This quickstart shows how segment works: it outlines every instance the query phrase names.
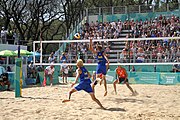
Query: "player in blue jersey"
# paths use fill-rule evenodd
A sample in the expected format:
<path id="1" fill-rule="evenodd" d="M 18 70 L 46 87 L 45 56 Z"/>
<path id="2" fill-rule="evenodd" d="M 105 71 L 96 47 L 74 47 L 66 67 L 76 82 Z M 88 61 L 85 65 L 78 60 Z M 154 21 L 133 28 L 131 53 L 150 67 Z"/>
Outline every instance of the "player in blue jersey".
<path id="1" fill-rule="evenodd" d="M 92 40 L 93 39 L 90 39 L 90 43 L 89 48 L 91 52 L 92 50 L 93 54 L 96 54 L 96 57 L 98 65 L 97 64 L 96 71 L 96 79 L 92 85 L 93 91 L 94 89 L 94 88 L 97 83 L 98 77 L 99 79 L 101 74 L 102 75 L 102 79 L 100 81 L 100 85 L 103 79 L 104 82 L 105 91 L 104 96 L 108 95 L 107 94 L 107 90 L 106 77 L 107 66 L 109 66 L 109 61 L 105 54 L 106 53 L 102 50 L 102 46 L 101 45 L 97 45 L 96 48 L 96 50 L 94 49 L 92 43 L 93 45 Z"/>
<path id="2" fill-rule="evenodd" d="M 90 78 L 91 76 L 89 72 L 87 70 L 83 65 L 83 61 L 80 59 L 77 60 L 77 64 L 78 70 L 77 68 L 76 72 L 77 73 L 76 78 L 74 83 L 72 83 L 71 88 L 72 86 L 73 88 L 69 91 L 68 98 L 69 99 L 61 101 L 64 103 L 65 102 L 69 102 L 71 97 L 71 94 L 77 91 L 83 90 L 88 93 L 89 93 L 93 101 L 94 101 L 103 109 L 105 109 L 100 102 L 95 96 L 95 95 L 91 86 L 91 82 Z M 76 87 L 73 87 L 76 84 L 78 80 L 78 78 L 80 78 L 80 82 L 79 83 Z"/>

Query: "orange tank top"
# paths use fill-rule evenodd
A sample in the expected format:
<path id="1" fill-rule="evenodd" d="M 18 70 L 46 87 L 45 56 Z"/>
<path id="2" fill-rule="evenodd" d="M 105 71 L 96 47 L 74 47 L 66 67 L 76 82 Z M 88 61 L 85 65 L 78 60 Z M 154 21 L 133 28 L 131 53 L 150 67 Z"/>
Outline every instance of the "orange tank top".
<path id="1" fill-rule="evenodd" d="M 123 69 L 117 69 L 117 73 L 120 78 L 126 78 L 127 76 L 126 75 L 126 71 Z"/>

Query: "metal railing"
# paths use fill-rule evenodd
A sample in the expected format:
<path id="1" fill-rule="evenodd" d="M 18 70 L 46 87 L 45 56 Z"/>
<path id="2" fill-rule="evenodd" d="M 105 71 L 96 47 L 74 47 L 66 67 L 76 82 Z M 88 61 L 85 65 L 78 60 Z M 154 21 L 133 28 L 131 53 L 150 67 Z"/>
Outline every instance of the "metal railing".
<path id="1" fill-rule="evenodd" d="M 166 5 L 162 5 L 160 8 L 158 5 L 152 6 L 154 5 L 137 5 L 121 6 L 106 7 L 92 8 L 86 10 L 88 14 L 88 16 L 93 15 L 100 15 L 105 14 L 109 15 L 116 14 L 127 14 L 128 12 L 131 13 L 140 13 L 155 12 L 166 12 L 180 9 L 180 3 L 174 4 L 170 3 Z"/>
<path id="2" fill-rule="evenodd" d="M 123 56 L 121 52 L 113 53 L 114 54 L 109 53 L 108 56 L 110 63 L 163 63 L 174 62 L 174 60 L 180 59 L 180 52 L 174 54 L 169 52 L 165 53 L 158 53 L 154 54 L 151 50 L 149 53 L 144 53 L 143 56 L 138 56 L 138 53 L 130 54 L 130 56 L 129 58 L 129 54 Z M 76 55 L 69 53 L 67 57 L 68 57 L 68 63 L 72 63 L 77 61 L 75 60 L 79 58 L 82 59 L 83 59 L 85 63 L 96 63 L 96 60 L 95 55 L 91 54 L 93 53 L 86 53 L 88 52 Z M 43 57 L 44 63 L 48 63 L 48 55 L 43 55 Z M 59 57 L 61 56 L 58 56 L 57 55 L 55 63 L 63 62 L 58 60 L 57 57 Z"/>
<path id="3" fill-rule="evenodd" d="M 66 34 L 67 39 L 72 38 L 73 34 L 79 31 L 81 25 L 88 21 L 89 23 L 89 16 L 98 15 L 102 15 L 103 18 L 103 15 L 107 15 L 120 14 L 125 14 L 140 13 L 157 12 L 165 12 L 177 10 L 180 10 L 180 3 L 174 4 L 175 3 L 170 3 L 166 5 L 164 3 L 160 8 L 159 5 L 154 5 L 156 6 L 150 5 L 137 5 L 121 6 L 105 7 L 101 7 L 89 8 L 85 10 L 82 11 L 78 19 L 74 23 L 69 30 L 67 36 Z"/>

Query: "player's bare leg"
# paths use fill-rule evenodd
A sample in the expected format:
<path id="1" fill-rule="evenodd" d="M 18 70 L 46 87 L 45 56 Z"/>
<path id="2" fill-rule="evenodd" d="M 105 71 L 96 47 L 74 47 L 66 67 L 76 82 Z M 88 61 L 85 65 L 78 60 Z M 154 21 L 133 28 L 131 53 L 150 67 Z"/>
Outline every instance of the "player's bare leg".
<path id="1" fill-rule="evenodd" d="M 125 83 L 126 85 L 132 93 L 133 96 L 137 95 L 138 93 L 132 89 L 132 88 L 129 84 L 128 82 Z"/>
<path id="2" fill-rule="evenodd" d="M 103 109 L 105 109 L 102 105 L 100 101 L 95 97 L 94 93 L 89 93 L 93 101 L 94 101 Z"/>
<path id="3" fill-rule="evenodd" d="M 103 74 L 102 78 L 104 81 L 105 92 L 104 95 L 105 97 L 107 94 L 107 89 L 106 76 L 104 75 Z"/>
<path id="4" fill-rule="evenodd" d="M 71 94 L 77 91 L 77 90 L 73 88 L 73 89 L 70 90 L 68 94 L 68 99 L 63 100 L 62 103 L 69 102 L 71 97 Z"/>
<path id="5" fill-rule="evenodd" d="M 117 96 L 116 85 L 118 82 L 119 84 L 119 80 L 117 78 L 113 83 L 114 91 Z"/>

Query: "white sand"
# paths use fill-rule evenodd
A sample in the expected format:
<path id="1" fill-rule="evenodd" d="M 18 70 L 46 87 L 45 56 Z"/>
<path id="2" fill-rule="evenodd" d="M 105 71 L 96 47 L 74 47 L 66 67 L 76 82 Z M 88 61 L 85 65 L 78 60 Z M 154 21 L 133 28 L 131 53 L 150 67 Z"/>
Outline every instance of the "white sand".
<path id="1" fill-rule="evenodd" d="M 131 96 L 128 88 L 124 85 L 117 85 L 117 89 L 118 95 L 115 95 L 112 93 L 113 89 L 112 84 L 108 84 L 108 95 L 105 97 L 103 97 L 104 91 L 104 87 L 97 85 L 96 88 L 96 96 L 107 110 L 101 110 L 96 103 L 92 101 L 89 95 L 83 91 L 77 92 L 72 95 L 72 101 L 65 103 L 61 101 L 67 97 L 67 93 L 70 89 L 70 85 L 58 85 L 51 87 L 48 86 L 44 87 L 37 87 L 27 88 L 23 89 L 23 98 L 15 98 L 15 94 L 14 91 L 9 92 L 7 91 L 0 92 L 0 120 L 54 120 L 116 120 L 180 120 L 180 86 L 173 86 L 151 85 L 130 85 L 140 94 L 137 96 Z"/>

